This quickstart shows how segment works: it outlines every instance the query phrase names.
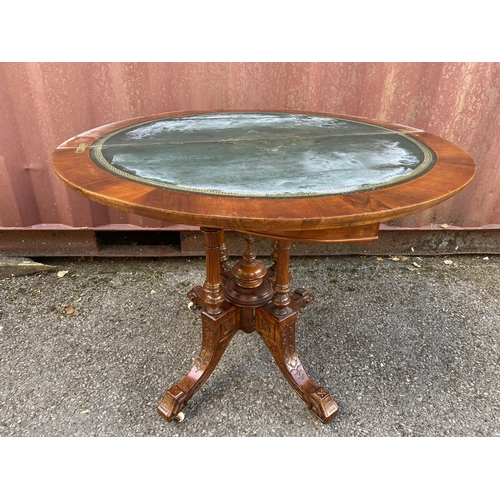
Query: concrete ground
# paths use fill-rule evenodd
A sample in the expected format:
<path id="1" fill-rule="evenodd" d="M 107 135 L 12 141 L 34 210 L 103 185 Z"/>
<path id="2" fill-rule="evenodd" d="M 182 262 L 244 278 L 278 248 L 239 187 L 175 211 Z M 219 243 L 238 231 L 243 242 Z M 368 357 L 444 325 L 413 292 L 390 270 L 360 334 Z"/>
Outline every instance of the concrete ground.
<path id="1" fill-rule="evenodd" d="M 40 273 L 3 278 L 0 282 L 0 436 L 472 436 L 500 436 L 500 256 L 453 256 L 416 258 L 336 257 L 297 257 L 292 259 L 293 287 L 305 287 L 316 296 L 312 305 L 299 312 L 297 342 L 300 358 L 311 379 L 329 389 L 340 408 L 338 417 L 326 426 L 317 421 L 285 381 L 259 335 L 238 332 L 212 376 L 188 404 L 184 423 L 166 422 L 155 411 L 163 392 L 187 373 L 198 353 L 201 331 L 200 313 L 189 310 L 186 294 L 193 286 L 204 282 L 204 260 L 199 258 L 151 259 L 44 259 L 54 268 Z"/>

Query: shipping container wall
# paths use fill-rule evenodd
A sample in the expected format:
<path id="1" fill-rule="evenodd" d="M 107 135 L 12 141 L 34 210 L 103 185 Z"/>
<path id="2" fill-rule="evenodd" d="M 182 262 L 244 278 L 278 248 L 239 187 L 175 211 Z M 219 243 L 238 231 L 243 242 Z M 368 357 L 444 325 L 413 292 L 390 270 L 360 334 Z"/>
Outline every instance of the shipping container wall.
<path id="1" fill-rule="evenodd" d="M 417 215 L 392 222 L 392 226 L 403 228 L 435 227 L 444 224 L 461 228 L 495 227 L 500 224 L 500 206 L 497 194 L 500 183 L 500 63 L 1 63 L 0 71 L 0 229 L 15 228 L 152 228 L 169 227 L 167 223 L 123 213 L 88 201 L 72 192 L 52 171 L 50 157 L 54 148 L 67 139 L 90 128 L 132 117 L 181 110 L 263 109 L 320 111 L 353 115 L 399 123 L 426 130 L 456 143 L 473 155 L 478 167 L 477 177 L 465 190 L 447 202 Z"/>

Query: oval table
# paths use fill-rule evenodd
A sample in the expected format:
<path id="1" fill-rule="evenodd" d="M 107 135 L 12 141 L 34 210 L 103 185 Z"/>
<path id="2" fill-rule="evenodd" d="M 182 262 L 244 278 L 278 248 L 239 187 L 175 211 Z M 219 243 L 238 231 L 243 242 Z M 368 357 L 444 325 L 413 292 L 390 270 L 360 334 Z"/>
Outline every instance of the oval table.
<path id="1" fill-rule="evenodd" d="M 205 238 L 206 262 L 206 282 L 187 293 L 191 300 L 202 308 L 202 338 L 200 352 L 190 372 L 166 392 L 158 407 L 159 413 L 169 421 L 182 419 L 182 409 L 213 371 L 235 333 L 239 331 L 259 333 L 287 380 L 321 422 L 327 423 L 338 413 L 338 407 L 329 392 L 309 379 L 298 357 L 295 344 L 296 312 L 312 302 L 313 297 L 307 290 L 300 288 L 291 293 L 289 263 L 290 241 L 329 242 L 375 241 L 382 222 L 416 213 L 446 200 L 464 188 L 474 176 L 476 166 L 471 156 L 461 148 L 440 137 L 409 127 L 362 118 L 324 113 L 237 110 L 229 111 L 177 112 L 122 121 L 94 129 L 67 140 L 54 151 L 52 161 L 55 171 L 75 191 L 89 199 L 121 210 L 174 223 L 200 226 Z M 247 251 L 233 267 L 229 268 L 224 229 L 245 233 Z M 254 235 L 272 239 L 272 265 L 268 268 L 256 258 L 253 247 Z"/>

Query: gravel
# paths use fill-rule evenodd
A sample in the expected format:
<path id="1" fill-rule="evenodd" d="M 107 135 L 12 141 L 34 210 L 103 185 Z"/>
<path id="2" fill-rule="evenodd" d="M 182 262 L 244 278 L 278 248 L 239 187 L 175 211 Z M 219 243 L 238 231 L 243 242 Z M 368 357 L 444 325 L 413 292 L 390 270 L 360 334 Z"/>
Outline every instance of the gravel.
<path id="1" fill-rule="evenodd" d="M 188 309 L 187 291 L 204 281 L 204 259 L 45 259 L 55 270 L 0 280 L 0 437 L 147 436 L 274 436 L 303 437 L 500 436 L 500 298 L 500 256 L 401 257 L 304 257 L 292 259 L 292 287 L 306 287 L 315 297 L 313 304 L 298 313 L 297 344 L 301 361 L 313 381 L 329 389 L 340 408 L 337 418 L 326 426 L 316 420 L 284 379 L 259 335 L 238 332 L 214 373 L 186 407 L 184 423 L 168 423 L 157 414 L 156 407 L 166 389 L 180 380 L 189 370 L 198 353 L 201 331 L 199 312 Z"/>

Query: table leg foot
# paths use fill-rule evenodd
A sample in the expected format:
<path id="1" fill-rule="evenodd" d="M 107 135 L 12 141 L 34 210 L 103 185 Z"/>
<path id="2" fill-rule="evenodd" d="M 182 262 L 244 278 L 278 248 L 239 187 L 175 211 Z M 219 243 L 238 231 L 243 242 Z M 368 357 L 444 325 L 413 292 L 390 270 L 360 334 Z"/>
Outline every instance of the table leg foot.
<path id="1" fill-rule="evenodd" d="M 193 304 L 199 308 L 203 308 L 205 294 L 203 288 L 200 286 L 195 286 L 187 295 L 188 298 L 191 302 Z"/>
<path id="2" fill-rule="evenodd" d="M 306 307 L 314 301 L 314 296 L 307 290 L 303 288 L 297 288 L 290 296 L 291 301 L 289 307 L 295 311 Z"/>
<path id="3" fill-rule="evenodd" d="M 320 386 L 313 391 L 307 394 L 307 396 L 303 398 L 308 406 L 308 408 L 322 423 L 327 424 L 338 414 L 338 406 L 327 389 Z"/>
<path id="4" fill-rule="evenodd" d="M 272 305 L 258 309 L 256 317 L 256 330 L 262 337 L 286 379 L 307 405 L 312 414 L 326 425 L 338 414 L 338 407 L 331 395 L 325 388 L 318 386 L 308 378 L 296 352 L 295 339 L 296 312 L 290 310 L 287 314 L 280 317 L 275 316 Z"/>
<path id="5" fill-rule="evenodd" d="M 184 409 L 190 399 L 207 380 L 217 365 L 230 341 L 239 328 L 239 311 L 237 307 L 225 303 L 220 314 L 213 316 L 202 310 L 202 343 L 200 352 L 190 372 L 177 384 L 168 389 L 157 408 L 158 413 L 170 422 Z"/>
<path id="6" fill-rule="evenodd" d="M 182 413 L 181 411 L 187 403 L 186 397 L 187 399 L 188 394 L 181 389 L 178 385 L 175 385 L 166 392 L 157 408 L 158 413 L 168 421 L 170 422 L 176 418 L 176 416 Z"/>

